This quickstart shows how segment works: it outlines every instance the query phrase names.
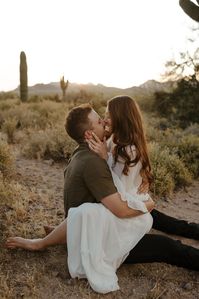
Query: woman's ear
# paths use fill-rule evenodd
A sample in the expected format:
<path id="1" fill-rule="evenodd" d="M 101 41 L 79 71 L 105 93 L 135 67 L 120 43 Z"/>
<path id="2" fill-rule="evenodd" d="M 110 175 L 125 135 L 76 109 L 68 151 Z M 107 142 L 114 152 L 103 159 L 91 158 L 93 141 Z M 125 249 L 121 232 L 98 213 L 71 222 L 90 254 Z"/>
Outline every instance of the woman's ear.
<path id="1" fill-rule="evenodd" d="M 84 136 L 85 139 L 91 139 L 92 137 L 92 131 L 90 130 L 86 130 Z"/>

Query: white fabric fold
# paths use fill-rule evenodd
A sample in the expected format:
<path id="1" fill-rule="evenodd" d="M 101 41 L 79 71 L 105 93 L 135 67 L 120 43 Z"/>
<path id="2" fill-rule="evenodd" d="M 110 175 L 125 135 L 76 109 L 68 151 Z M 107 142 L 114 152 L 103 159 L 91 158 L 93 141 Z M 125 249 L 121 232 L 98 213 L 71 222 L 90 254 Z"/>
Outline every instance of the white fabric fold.
<path id="1" fill-rule="evenodd" d="M 113 171 L 114 167 L 114 163 L 113 158 L 111 153 L 109 153 L 107 162 L 111 171 L 115 186 L 120 194 L 122 200 L 127 202 L 128 207 L 132 208 L 133 209 L 138 210 L 144 213 L 147 213 L 148 211 L 145 204 L 143 203 L 146 201 L 151 198 L 150 197 L 149 194 L 139 194 L 137 193 L 137 189 L 132 187 L 130 191 L 131 193 L 125 191 L 124 185 L 117 174 Z"/>
<path id="2" fill-rule="evenodd" d="M 119 168 L 112 168 L 113 162 L 112 155 L 109 154 L 108 163 L 112 173 L 114 183 L 123 200 L 126 201 L 129 207 L 145 213 L 136 217 L 121 219 L 112 214 L 106 207 L 98 203 L 85 203 L 78 207 L 69 209 L 67 220 L 67 237 L 68 259 L 68 266 L 71 277 L 83 278 L 87 278 L 90 285 L 94 291 L 105 294 L 119 289 L 118 280 L 116 273 L 118 268 L 128 255 L 131 249 L 133 249 L 143 236 L 151 229 L 153 220 L 151 214 L 147 212 L 144 202 L 149 198 L 149 194 L 143 195 L 137 194 L 137 186 L 140 181 L 135 176 L 135 171 L 132 176 L 132 172 L 136 169 L 130 169 L 130 179 L 128 182 L 129 176 L 121 176 L 122 165 L 115 165 Z M 139 173 L 140 164 L 136 170 Z"/>

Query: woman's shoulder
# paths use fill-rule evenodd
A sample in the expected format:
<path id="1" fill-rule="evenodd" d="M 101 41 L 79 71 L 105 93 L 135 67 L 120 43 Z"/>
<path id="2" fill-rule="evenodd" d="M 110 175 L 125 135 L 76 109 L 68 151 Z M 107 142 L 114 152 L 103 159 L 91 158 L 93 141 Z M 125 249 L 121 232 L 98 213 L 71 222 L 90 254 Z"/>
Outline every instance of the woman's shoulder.
<path id="1" fill-rule="evenodd" d="M 136 152 L 136 148 L 135 145 L 127 145 L 125 148 L 126 150 L 129 154 L 132 153 Z M 107 147 L 110 149 L 116 146 L 117 144 L 116 145 L 113 141 L 112 135 L 107 141 Z"/>
<path id="2" fill-rule="evenodd" d="M 111 152 L 112 148 L 114 145 L 113 140 L 111 135 L 108 140 L 107 138 L 106 144 L 107 144 L 108 151 Z"/>
<path id="3" fill-rule="evenodd" d="M 131 159 L 135 159 L 136 155 L 137 151 L 136 153 L 136 149 L 135 145 L 129 145 L 125 146 L 125 149 L 128 155 L 129 155 Z M 116 144 L 114 143 L 112 138 L 109 138 L 108 142 L 107 140 L 107 145 L 108 151 L 113 153 L 114 151 L 114 147 L 115 149 Z M 118 157 L 118 161 L 122 162 L 124 160 L 119 158 Z"/>

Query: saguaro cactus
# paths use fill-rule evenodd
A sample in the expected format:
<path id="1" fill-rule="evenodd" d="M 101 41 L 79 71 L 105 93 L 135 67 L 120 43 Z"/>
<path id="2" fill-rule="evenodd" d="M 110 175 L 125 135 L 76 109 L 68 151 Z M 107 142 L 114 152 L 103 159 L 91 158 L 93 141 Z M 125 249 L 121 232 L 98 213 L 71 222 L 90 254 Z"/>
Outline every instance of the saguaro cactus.
<path id="1" fill-rule="evenodd" d="M 198 22 L 199 22 L 199 0 L 197 0 L 198 5 L 197 5 L 191 1 L 189 0 L 179 0 L 179 3 L 181 7 L 187 15 L 193 19 L 194 20 Z"/>
<path id="2" fill-rule="evenodd" d="M 65 99 L 66 91 L 66 90 L 68 87 L 69 82 L 68 79 L 65 83 L 64 76 L 62 76 L 60 80 L 60 86 L 62 90 L 63 95 L 63 99 Z"/>
<path id="3" fill-rule="evenodd" d="M 27 69 L 27 65 L 25 52 L 22 51 L 20 54 L 20 98 L 22 102 L 23 102 L 27 101 L 28 97 L 28 82 Z"/>

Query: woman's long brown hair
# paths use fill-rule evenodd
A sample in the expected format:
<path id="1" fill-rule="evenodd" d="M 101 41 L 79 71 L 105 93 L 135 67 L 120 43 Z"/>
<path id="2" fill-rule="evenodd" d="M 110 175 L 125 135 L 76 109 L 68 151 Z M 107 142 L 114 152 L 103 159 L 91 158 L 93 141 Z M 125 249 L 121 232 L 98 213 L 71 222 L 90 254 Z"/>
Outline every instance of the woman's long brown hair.
<path id="1" fill-rule="evenodd" d="M 147 179 L 150 184 L 152 181 L 151 166 L 148 153 L 146 140 L 144 132 L 140 110 L 138 105 L 131 97 L 127 96 L 117 96 L 108 101 L 108 109 L 112 123 L 112 127 L 113 141 L 116 145 L 114 151 L 114 156 L 115 164 L 118 160 L 118 157 L 121 157 L 125 162 L 123 172 L 126 175 L 128 175 L 129 167 L 136 165 L 140 160 L 142 164 L 141 174 L 143 178 Z M 136 155 L 133 161 L 125 148 L 129 145 L 134 145 L 136 149 Z"/>

